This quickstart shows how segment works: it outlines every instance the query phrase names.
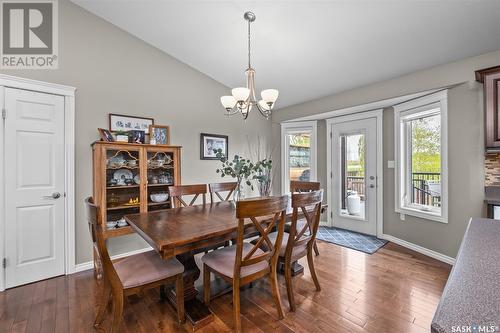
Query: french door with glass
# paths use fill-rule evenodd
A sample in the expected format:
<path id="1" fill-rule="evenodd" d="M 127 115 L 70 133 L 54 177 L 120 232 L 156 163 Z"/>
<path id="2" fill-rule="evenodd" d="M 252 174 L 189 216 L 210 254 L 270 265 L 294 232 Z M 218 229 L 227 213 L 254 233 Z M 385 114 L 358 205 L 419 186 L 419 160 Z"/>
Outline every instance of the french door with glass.
<path id="1" fill-rule="evenodd" d="M 383 156 L 377 156 L 381 150 L 377 149 L 377 117 L 362 118 L 349 116 L 343 116 L 329 121 L 331 125 L 331 186 L 332 200 L 331 198 L 332 226 L 371 235 L 377 235 L 377 200 L 378 192 L 377 187 L 378 179 L 377 175 L 378 161 Z"/>

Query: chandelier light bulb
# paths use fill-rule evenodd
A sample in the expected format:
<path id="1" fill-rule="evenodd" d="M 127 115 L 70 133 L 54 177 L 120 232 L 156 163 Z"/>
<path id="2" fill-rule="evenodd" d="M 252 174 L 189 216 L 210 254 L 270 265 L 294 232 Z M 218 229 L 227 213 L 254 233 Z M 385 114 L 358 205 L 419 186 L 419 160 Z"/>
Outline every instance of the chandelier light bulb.
<path id="1" fill-rule="evenodd" d="M 240 87 L 232 89 L 232 94 L 234 98 L 237 102 L 245 102 L 248 98 L 250 94 L 250 90 L 247 88 L 243 87 Z"/>
<path id="2" fill-rule="evenodd" d="M 272 103 L 273 105 L 276 101 L 279 95 L 279 91 L 275 89 L 266 89 L 261 92 L 261 96 L 263 100 L 267 103 Z"/>
<path id="3" fill-rule="evenodd" d="M 224 107 L 225 108 L 230 110 L 231 109 L 235 106 L 237 102 L 235 98 L 232 96 L 222 96 L 220 99 L 221 102 Z"/>
<path id="4" fill-rule="evenodd" d="M 268 111 L 270 110 L 270 108 L 268 104 L 263 100 L 260 100 L 259 103 L 259 105 L 263 110 Z"/>

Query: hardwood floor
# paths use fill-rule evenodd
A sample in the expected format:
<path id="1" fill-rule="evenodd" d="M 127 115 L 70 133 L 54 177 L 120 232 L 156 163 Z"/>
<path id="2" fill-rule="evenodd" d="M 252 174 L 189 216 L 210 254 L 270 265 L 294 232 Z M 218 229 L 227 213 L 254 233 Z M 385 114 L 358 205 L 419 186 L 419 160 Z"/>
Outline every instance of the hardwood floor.
<path id="1" fill-rule="evenodd" d="M 430 323 L 450 271 L 451 266 L 391 243 L 371 256 L 349 249 L 318 241 L 321 256 L 315 257 L 317 273 L 322 287 L 322 292 L 316 292 L 307 268 L 304 275 L 294 278 L 295 299 L 297 308 L 295 313 L 289 313 L 284 278 L 280 276 L 280 290 L 286 318 L 279 322 L 267 281 L 257 282 L 252 289 L 241 290 L 242 327 L 245 332 L 374 332 L 430 332 Z M 92 272 L 88 271 L 68 276 L 63 276 L 8 290 L 0 294 L 0 332 L 93 332 L 96 287 Z M 129 297 L 125 303 L 123 332 L 188 332 L 192 329 L 188 324 L 181 326 L 176 323 L 176 312 L 167 304 L 159 300 L 159 290 L 151 290 L 142 295 Z M 215 315 L 215 321 L 197 332 L 230 332 L 232 325 L 231 295 L 227 294 L 212 301 L 211 308 Z M 103 327 L 110 327 L 109 315 Z M 301 260 L 300 264 L 307 266 L 307 260 Z"/>

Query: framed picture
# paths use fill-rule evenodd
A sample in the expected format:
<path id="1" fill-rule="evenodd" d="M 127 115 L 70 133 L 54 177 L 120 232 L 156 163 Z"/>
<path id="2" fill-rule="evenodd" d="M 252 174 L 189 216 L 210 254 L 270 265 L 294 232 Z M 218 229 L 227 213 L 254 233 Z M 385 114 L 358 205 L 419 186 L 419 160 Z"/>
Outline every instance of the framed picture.
<path id="1" fill-rule="evenodd" d="M 154 119 L 141 117 L 132 116 L 116 114 L 109 114 L 109 131 L 125 131 L 138 130 L 146 132 L 144 133 L 149 135 L 149 126 L 154 124 Z"/>
<path id="2" fill-rule="evenodd" d="M 224 152 L 225 156 L 228 156 L 228 136 L 203 133 L 201 133 L 200 140 L 200 159 L 205 160 L 217 160 L 215 150 L 220 148 Z"/>
<path id="3" fill-rule="evenodd" d="M 129 142 L 132 143 L 144 144 L 145 142 L 145 131 L 139 130 L 132 130 L 128 132 L 129 134 Z"/>
<path id="4" fill-rule="evenodd" d="M 113 142 L 115 141 L 113 136 L 112 134 L 109 130 L 101 128 L 98 128 L 98 131 L 102 140 L 108 142 Z"/>
<path id="5" fill-rule="evenodd" d="M 150 142 L 151 144 L 164 145 L 169 145 L 170 143 L 170 131 L 169 126 L 155 125 L 150 125 L 149 128 Z"/>

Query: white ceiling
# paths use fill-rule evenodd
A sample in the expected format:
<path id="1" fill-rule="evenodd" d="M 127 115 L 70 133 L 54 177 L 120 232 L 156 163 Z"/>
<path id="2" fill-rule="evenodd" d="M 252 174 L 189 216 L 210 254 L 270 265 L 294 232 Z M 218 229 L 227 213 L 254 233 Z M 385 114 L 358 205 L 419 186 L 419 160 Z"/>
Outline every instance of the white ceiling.
<path id="1" fill-rule="evenodd" d="M 291 105 L 436 65 L 500 49 L 500 0 L 428 0 L 414 1 L 408 0 L 292 1 L 273 1 L 105 0 L 71 0 L 79 5 L 202 72 L 229 87 L 244 86 L 246 63 L 246 25 L 242 17 L 246 10 L 253 10 L 258 18 L 252 26 L 252 64 L 256 71 L 256 89 L 275 88 L 280 89 L 279 107 Z"/>

